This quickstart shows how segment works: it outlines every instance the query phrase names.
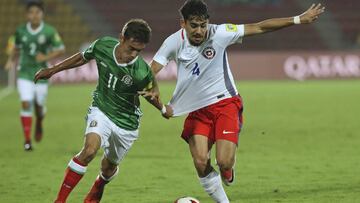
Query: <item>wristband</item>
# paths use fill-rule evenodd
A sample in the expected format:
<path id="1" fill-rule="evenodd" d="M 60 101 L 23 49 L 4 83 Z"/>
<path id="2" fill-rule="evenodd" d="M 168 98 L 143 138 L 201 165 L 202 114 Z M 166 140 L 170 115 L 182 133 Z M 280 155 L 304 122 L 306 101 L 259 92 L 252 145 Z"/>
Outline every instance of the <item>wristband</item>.
<path id="1" fill-rule="evenodd" d="M 166 107 L 167 106 L 163 105 L 161 110 L 160 110 L 162 114 L 165 114 L 167 111 Z"/>
<path id="2" fill-rule="evenodd" d="M 295 16 L 293 19 L 294 24 L 301 24 L 300 17 L 301 16 Z"/>

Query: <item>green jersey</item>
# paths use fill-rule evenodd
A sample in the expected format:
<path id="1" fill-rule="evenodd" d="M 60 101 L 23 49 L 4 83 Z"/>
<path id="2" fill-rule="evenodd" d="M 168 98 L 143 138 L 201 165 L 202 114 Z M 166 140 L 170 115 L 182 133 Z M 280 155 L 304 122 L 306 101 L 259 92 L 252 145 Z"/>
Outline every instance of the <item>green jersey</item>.
<path id="1" fill-rule="evenodd" d="M 88 60 L 95 59 L 97 64 L 99 78 L 97 87 L 93 94 L 93 100 L 92 105 L 99 108 L 108 118 L 118 126 L 126 130 L 134 130 L 138 129 L 141 115 L 139 96 L 136 92 L 151 88 L 154 80 L 152 72 L 149 66 L 140 55 L 134 59 L 134 60 L 127 64 L 119 64 L 115 57 L 115 49 L 120 43 L 117 39 L 110 37 L 105 37 L 97 40 L 90 45 L 83 53 L 84 59 Z"/>
<path id="2" fill-rule="evenodd" d="M 40 63 L 36 61 L 36 55 L 40 53 L 47 54 L 49 51 L 57 49 L 64 49 L 64 45 L 58 33 L 55 28 L 43 22 L 42 22 L 38 28 L 34 30 L 31 27 L 30 23 L 25 24 L 21 25 L 16 29 L 15 38 L 15 46 L 20 49 L 19 71 L 18 76 L 21 78 L 29 80 L 33 80 L 35 74 L 38 70 L 47 66 L 46 62 Z M 41 80 L 41 82 L 46 82 L 46 80 Z"/>

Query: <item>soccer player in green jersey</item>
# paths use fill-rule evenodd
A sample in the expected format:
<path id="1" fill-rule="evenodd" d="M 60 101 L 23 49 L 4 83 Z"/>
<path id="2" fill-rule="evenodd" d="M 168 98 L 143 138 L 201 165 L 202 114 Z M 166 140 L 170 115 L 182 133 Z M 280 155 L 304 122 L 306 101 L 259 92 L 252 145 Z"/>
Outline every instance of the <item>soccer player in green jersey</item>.
<path id="1" fill-rule="evenodd" d="M 24 148 L 28 151 L 32 149 L 31 142 L 31 132 L 33 107 L 35 107 L 36 122 L 35 129 L 35 140 L 40 141 L 42 137 L 42 123 L 45 113 L 45 101 L 47 96 L 48 86 L 47 81 L 39 81 L 39 83 L 35 85 L 32 80 L 36 72 L 42 67 L 46 67 L 46 62 L 63 54 L 65 49 L 62 41 L 56 29 L 43 21 L 44 10 L 42 2 L 37 1 L 35 2 L 29 2 L 26 7 L 26 11 L 28 20 L 26 24 L 21 25 L 17 28 L 14 36 L 15 48 L 10 53 L 9 58 L 5 66 L 7 70 L 14 68 L 18 56 L 20 54 L 18 76 L 17 83 L 17 87 L 22 105 L 20 116 L 25 138 Z"/>
<path id="2" fill-rule="evenodd" d="M 100 202 L 105 185 L 117 175 L 119 170 L 117 166 L 125 156 L 138 136 L 139 121 L 142 114 L 140 109 L 139 94 L 143 95 L 146 99 L 162 112 L 164 116 L 172 112 L 167 112 L 170 108 L 162 104 L 158 98 L 158 90 L 156 81 L 149 66 L 139 54 L 150 40 L 151 30 L 147 23 L 140 19 L 132 19 L 126 23 L 120 35 L 120 40 L 110 37 L 104 37 L 97 40 L 91 44 L 89 48 L 82 53 L 78 53 L 51 68 L 43 69 L 36 74 L 35 78 L 35 82 L 40 79 L 47 79 L 57 72 L 81 66 L 91 60 L 96 60 L 99 75 L 98 84 L 93 94 L 93 100 L 88 112 L 84 146 L 80 153 L 73 157 L 69 163 L 67 168 L 65 177 L 55 202 L 60 203 L 66 202 L 68 195 L 77 184 L 85 173 L 87 166 L 95 156 L 100 147 L 104 149 L 104 155 L 101 164 L 101 171 L 87 196 L 84 201 L 90 203 Z"/>

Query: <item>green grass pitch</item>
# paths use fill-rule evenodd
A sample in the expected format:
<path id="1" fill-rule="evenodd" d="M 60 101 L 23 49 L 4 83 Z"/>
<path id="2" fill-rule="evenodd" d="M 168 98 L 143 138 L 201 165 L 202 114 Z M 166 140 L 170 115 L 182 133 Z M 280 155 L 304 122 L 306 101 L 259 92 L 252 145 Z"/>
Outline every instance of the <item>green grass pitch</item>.
<path id="1" fill-rule="evenodd" d="M 360 80 L 348 81 L 323 81 L 301 82 L 288 81 L 276 82 L 238 82 L 238 88 L 244 100 L 244 127 L 240 137 L 240 144 L 237 154 L 236 171 L 236 184 L 225 188 L 232 203 L 263 202 L 312 202 L 316 203 L 343 202 L 360 202 Z M 64 170 L 71 157 L 80 151 L 82 146 L 85 123 L 84 118 L 95 84 L 75 85 L 51 86 L 48 99 L 48 111 L 44 126 L 45 137 L 42 142 L 34 145 L 35 150 L 30 153 L 23 151 L 23 138 L 18 115 L 20 106 L 16 91 L 0 101 L 0 178 L 0 202 L 13 203 L 44 203 L 52 202 L 56 196 L 64 174 Z M 120 166 L 119 176 L 105 188 L 103 203 L 117 202 L 146 203 L 169 203 L 182 196 L 192 196 L 198 198 L 203 203 L 211 202 L 199 184 L 187 145 L 180 138 L 184 117 L 168 120 L 163 119 L 158 111 L 154 109 L 143 100 L 142 105 L 144 113 L 140 130 L 140 137 Z M 68 203 L 81 203 L 98 173 L 102 152 L 101 150 L 88 168 L 88 172 L 70 195 Z M 174 88 L 174 83 L 160 83 L 163 100 L 168 101 Z"/>

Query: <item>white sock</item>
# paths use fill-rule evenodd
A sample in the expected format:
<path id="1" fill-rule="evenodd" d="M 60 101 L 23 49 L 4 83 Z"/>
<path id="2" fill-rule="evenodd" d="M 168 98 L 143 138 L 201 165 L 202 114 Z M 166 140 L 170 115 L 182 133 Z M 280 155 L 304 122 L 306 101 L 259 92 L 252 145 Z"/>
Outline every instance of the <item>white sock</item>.
<path id="1" fill-rule="evenodd" d="M 200 178 L 200 183 L 204 189 L 212 198 L 215 202 L 220 203 L 229 203 L 229 201 L 225 192 L 223 188 L 220 175 L 215 171 L 213 171 L 206 176 L 207 177 Z"/>

